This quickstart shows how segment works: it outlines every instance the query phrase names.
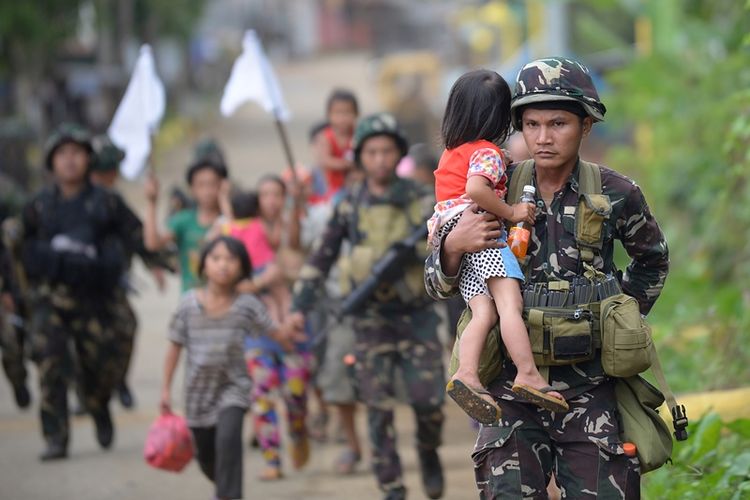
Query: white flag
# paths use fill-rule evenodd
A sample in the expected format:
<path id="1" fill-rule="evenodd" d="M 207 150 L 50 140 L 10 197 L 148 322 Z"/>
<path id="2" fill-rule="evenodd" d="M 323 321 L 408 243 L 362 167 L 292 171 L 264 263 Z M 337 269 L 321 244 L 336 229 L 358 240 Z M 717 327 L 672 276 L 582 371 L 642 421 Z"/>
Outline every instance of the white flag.
<path id="1" fill-rule="evenodd" d="M 261 105 L 265 111 L 271 113 L 279 120 L 286 121 L 291 117 L 284 101 L 282 93 L 272 67 L 264 52 L 255 31 L 250 30 L 245 33 L 243 41 L 243 52 L 236 60 L 224 91 L 220 106 L 221 112 L 224 116 L 229 116 L 235 112 L 238 107 L 248 101 L 254 101 Z"/>
<path id="2" fill-rule="evenodd" d="M 113 143 L 126 151 L 126 155 L 120 167 L 122 175 L 128 179 L 133 179 L 139 175 L 145 166 L 151 149 L 151 135 L 157 131 L 165 110 L 165 92 L 164 87 L 156 72 L 153 55 L 150 45 L 144 44 L 141 48 L 129 83 L 123 98 L 116 111 L 108 132 Z"/>

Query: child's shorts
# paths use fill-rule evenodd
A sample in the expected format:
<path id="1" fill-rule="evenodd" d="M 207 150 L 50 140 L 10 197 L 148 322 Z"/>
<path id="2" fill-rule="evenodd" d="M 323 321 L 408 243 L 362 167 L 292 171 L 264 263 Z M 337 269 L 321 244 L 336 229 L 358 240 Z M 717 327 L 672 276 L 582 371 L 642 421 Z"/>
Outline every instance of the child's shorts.
<path id="1" fill-rule="evenodd" d="M 474 253 L 468 253 L 463 256 L 464 261 L 459 282 L 459 289 L 463 298 L 468 305 L 470 299 L 478 295 L 491 296 L 486 283 L 488 279 L 495 277 L 516 279 L 523 283 L 524 276 L 518 263 L 517 259 L 508 246 L 501 248 L 490 248 Z M 458 214 L 441 227 L 438 234 L 441 239 L 456 226 L 461 214 Z M 507 233 L 504 229 L 498 241 L 507 243 Z"/>

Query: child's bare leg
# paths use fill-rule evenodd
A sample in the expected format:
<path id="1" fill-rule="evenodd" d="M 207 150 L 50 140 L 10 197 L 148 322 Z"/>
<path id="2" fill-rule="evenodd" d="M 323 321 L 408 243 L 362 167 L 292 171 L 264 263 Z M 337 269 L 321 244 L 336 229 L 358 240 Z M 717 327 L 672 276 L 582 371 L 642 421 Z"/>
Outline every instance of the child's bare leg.
<path id="1" fill-rule="evenodd" d="M 491 278 L 486 282 L 494 299 L 500 319 L 501 336 L 507 351 L 517 368 L 517 375 L 514 384 L 527 386 L 539 390 L 548 386 L 548 382 L 541 375 L 535 365 L 527 330 L 523 322 L 522 313 L 523 304 L 518 281 L 512 278 Z M 549 391 L 549 395 L 560 399 L 564 398 L 557 392 Z"/>
<path id="2" fill-rule="evenodd" d="M 497 321 L 497 314 L 491 297 L 484 295 L 478 295 L 469 300 L 469 306 L 472 312 L 472 318 L 466 326 L 459 340 L 459 367 L 451 380 L 459 379 L 467 385 L 474 388 L 483 387 L 478 377 L 479 359 L 489 331 Z"/>
<path id="3" fill-rule="evenodd" d="M 288 286 L 283 278 L 282 279 L 273 284 L 269 289 L 269 293 L 275 302 L 280 311 L 280 314 L 282 323 L 286 319 L 287 313 L 291 310 L 292 300 L 292 296 Z"/>
<path id="4" fill-rule="evenodd" d="M 275 298 L 271 295 L 266 293 L 259 297 L 267 309 L 270 317 L 277 325 L 281 325 L 283 322 L 283 315 Z"/>
<path id="5" fill-rule="evenodd" d="M 470 416 L 479 422 L 488 425 L 497 421 L 501 414 L 501 410 L 494 398 L 484 389 L 478 376 L 479 359 L 489 331 L 494 325 L 497 320 L 494 306 L 490 297 L 485 295 L 478 295 L 469 300 L 469 304 L 472 311 L 472 318 L 464 330 L 459 341 L 459 366 L 455 374 L 446 387 L 447 394 Z"/>

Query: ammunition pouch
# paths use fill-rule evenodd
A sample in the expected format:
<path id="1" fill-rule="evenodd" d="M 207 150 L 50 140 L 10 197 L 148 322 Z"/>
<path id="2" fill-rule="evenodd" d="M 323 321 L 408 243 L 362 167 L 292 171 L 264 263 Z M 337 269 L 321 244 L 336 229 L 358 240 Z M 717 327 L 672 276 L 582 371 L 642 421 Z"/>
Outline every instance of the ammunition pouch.
<path id="1" fill-rule="evenodd" d="M 524 310 L 524 318 L 527 325 L 531 347 L 535 363 L 539 366 L 549 366 L 566 365 L 591 360 L 595 355 L 594 328 L 594 314 L 589 308 L 529 308 Z"/>

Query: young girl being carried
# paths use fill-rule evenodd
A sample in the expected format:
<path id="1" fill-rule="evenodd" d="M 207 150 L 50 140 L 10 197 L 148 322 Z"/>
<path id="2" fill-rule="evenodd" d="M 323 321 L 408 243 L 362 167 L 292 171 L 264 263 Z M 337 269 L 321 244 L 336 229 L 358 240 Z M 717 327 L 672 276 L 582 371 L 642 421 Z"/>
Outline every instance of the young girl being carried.
<path id="1" fill-rule="evenodd" d="M 203 473 L 215 483 L 217 499 L 234 499 L 242 497 L 243 456 L 242 425 L 249 401 L 252 384 L 246 368 L 244 353 L 245 337 L 268 336 L 289 349 L 293 348 L 294 336 L 290 329 L 281 329 L 271 320 L 263 304 L 253 295 L 237 293 L 237 283 L 252 272 L 251 263 L 242 243 L 224 235 L 209 242 L 201 252 L 197 274 L 205 280 L 205 286 L 187 291 L 172 319 L 169 334 L 170 343 L 165 362 L 164 377 L 160 407 L 162 413 L 171 413 L 171 384 L 182 349 L 187 351 L 185 390 L 186 418 L 197 448 L 197 460 Z"/>
<path id="2" fill-rule="evenodd" d="M 212 233 L 227 235 L 237 239 L 243 243 L 253 264 L 253 275 L 239 285 L 242 292 L 257 294 L 267 307 L 273 320 L 283 324 L 285 314 L 291 308 L 291 293 L 286 279 L 277 259 L 276 252 L 271 245 L 263 222 L 260 217 L 258 194 L 253 192 L 237 189 L 230 190 L 228 183 L 222 187 L 221 203 L 223 218 L 218 228 L 214 229 Z"/>
<path id="3" fill-rule="evenodd" d="M 446 149 L 435 172 L 437 201 L 435 213 L 428 223 L 431 242 L 445 237 L 457 223 L 463 211 L 475 203 L 484 211 L 494 214 L 502 224 L 506 221 L 534 224 L 535 208 L 533 204 L 508 205 L 505 201 L 507 180 L 505 159 L 498 145 L 507 139 L 510 128 L 510 90 L 504 79 L 494 71 L 476 70 L 461 76 L 451 89 L 442 126 L 442 134 Z M 467 414 L 483 424 L 492 424 L 500 418 L 501 409 L 482 385 L 478 376 L 479 359 L 488 333 L 499 319 L 503 343 L 518 371 L 512 388 L 518 395 L 551 411 L 566 411 L 568 407 L 561 395 L 550 387 L 534 363 L 528 334 L 522 319 L 522 299 L 519 285 L 524 278 L 515 256 L 505 244 L 506 236 L 504 230 L 497 247 L 465 255 L 459 285 L 461 293 L 471 310 L 472 317 L 459 341 L 459 368 L 447 386 L 447 392 Z"/>

